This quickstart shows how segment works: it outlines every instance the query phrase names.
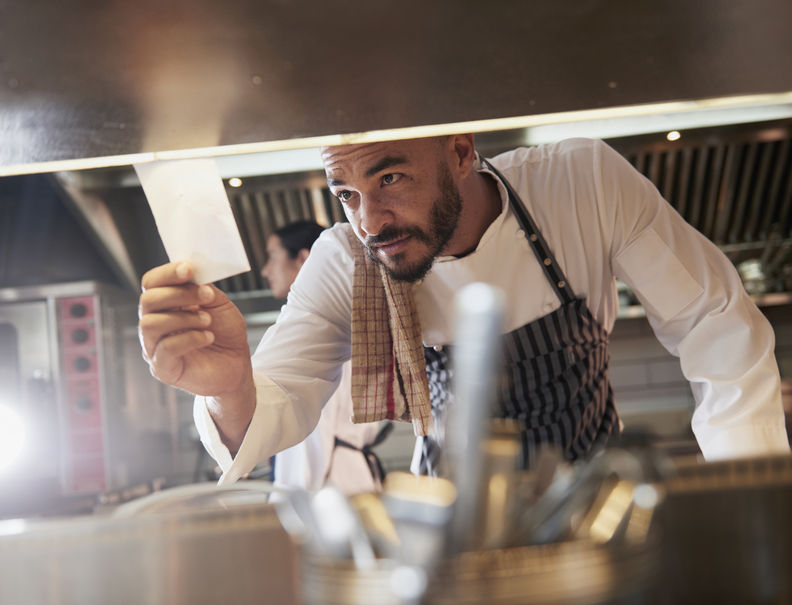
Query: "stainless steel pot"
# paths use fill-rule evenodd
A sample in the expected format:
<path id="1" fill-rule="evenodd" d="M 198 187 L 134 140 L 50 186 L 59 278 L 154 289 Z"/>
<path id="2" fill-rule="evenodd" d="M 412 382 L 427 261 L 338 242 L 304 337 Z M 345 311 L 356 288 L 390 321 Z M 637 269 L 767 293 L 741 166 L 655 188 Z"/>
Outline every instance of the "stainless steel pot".
<path id="1" fill-rule="evenodd" d="M 439 565 L 423 603 L 431 605 L 529 605 L 566 604 L 587 605 L 614 603 L 657 603 L 656 585 L 661 562 L 660 542 L 655 535 L 642 545 L 614 548 L 585 541 L 575 541 L 549 545 L 469 552 Z M 379 559 L 374 569 L 363 571 L 357 569 L 352 561 L 314 558 L 306 555 L 301 564 L 304 605 L 398 605 L 402 603 L 394 592 L 393 573 L 397 566 L 395 561 Z"/>
<path id="2" fill-rule="evenodd" d="M 272 505 L 263 502 L 251 503 L 251 491 L 239 486 L 236 491 L 228 490 L 197 494 L 199 503 L 192 499 L 182 505 L 159 494 L 148 511 L 145 504 L 129 515 L 29 521 L 17 520 L 0 522 L 0 604 L 107 605 L 212 605 L 229 603 L 248 605 L 267 603 L 288 604 L 297 603 L 295 549 L 275 515 Z M 212 492 L 211 488 L 204 486 L 200 490 Z"/>

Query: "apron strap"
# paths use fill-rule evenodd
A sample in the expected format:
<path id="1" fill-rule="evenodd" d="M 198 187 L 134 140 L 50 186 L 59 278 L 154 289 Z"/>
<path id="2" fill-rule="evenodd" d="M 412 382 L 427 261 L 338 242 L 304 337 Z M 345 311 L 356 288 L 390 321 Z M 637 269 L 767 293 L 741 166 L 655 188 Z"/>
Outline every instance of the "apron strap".
<path id="1" fill-rule="evenodd" d="M 510 184 L 494 166 L 487 159 L 483 158 L 484 165 L 494 173 L 507 189 L 510 203 L 517 219 L 526 235 L 527 239 L 547 278 L 562 303 L 568 304 L 576 300 L 575 295 L 542 235 L 519 197 Z"/>
<path id="2" fill-rule="evenodd" d="M 362 448 L 358 448 L 351 444 L 336 437 L 334 447 L 343 447 L 361 452 L 369 468 L 375 483 L 379 480 L 380 484 L 384 479 L 386 473 L 380 459 L 373 448 L 383 442 L 394 429 L 393 423 L 389 422 L 380 429 L 372 443 L 364 445 Z"/>

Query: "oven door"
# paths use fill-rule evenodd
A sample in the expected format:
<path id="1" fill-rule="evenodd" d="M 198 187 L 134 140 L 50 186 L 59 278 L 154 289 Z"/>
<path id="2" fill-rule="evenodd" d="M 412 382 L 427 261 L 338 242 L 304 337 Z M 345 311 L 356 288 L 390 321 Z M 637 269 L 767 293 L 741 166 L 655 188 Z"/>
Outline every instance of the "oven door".
<path id="1" fill-rule="evenodd" d="M 30 502 L 38 501 L 61 492 L 60 469 L 58 408 L 52 378 L 56 369 L 53 364 L 53 333 L 48 302 L 42 300 L 0 305 L 0 407 L 5 420 L 0 428 L 0 441 L 4 442 L 0 449 L 0 514 L 13 514 L 15 509 L 24 510 Z"/>

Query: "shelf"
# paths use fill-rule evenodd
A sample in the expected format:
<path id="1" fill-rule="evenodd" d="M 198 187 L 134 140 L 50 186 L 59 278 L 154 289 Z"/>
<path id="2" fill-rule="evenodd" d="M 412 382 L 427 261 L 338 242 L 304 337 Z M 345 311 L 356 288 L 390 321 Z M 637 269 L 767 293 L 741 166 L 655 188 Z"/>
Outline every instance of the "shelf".
<path id="1" fill-rule="evenodd" d="M 792 292 L 782 292 L 778 293 L 769 293 L 761 295 L 750 295 L 750 297 L 759 308 L 763 307 L 778 306 L 792 303 Z M 618 312 L 617 319 L 625 319 L 646 317 L 645 309 L 640 305 L 633 305 L 629 306 L 620 307 Z"/>

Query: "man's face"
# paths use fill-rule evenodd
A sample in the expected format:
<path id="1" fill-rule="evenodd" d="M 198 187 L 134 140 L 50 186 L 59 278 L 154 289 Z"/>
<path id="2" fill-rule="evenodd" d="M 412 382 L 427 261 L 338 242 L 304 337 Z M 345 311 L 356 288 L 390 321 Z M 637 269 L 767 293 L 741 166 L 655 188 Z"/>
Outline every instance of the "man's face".
<path id="1" fill-rule="evenodd" d="M 422 279 L 430 270 L 435 259 L 444 250 L 455 233 L 462 205 L 458 189 L 448 169 L 441 140 L 433 139 L 414 140 L 323 148 L 322 153 L 331 192 L 342 202 L 347 217 L 371 258 L 383 266 L 397 280 L 412 282 Z"/>

